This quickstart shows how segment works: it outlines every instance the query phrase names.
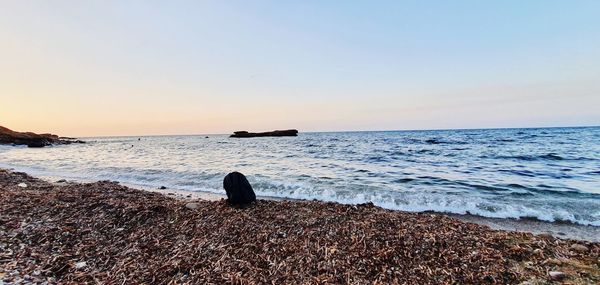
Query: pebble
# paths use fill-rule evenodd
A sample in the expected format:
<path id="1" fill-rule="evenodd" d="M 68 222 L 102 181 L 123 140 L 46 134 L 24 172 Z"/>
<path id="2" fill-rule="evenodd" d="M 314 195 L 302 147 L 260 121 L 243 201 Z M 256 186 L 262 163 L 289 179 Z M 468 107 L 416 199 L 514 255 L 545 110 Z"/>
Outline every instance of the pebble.
<path id="1" fill-rule="evenodd" d="M 194 210 L 195 209 L 199 208 L 199 204 L 197 203 L 187 203 L 185 206 L 186 208 Z"/>
<path id="2" fill-rule="evenodd" d="M 23 188 L 27 188 L 29 186 L 25 183 L 20 183 L 16 186 Z"/>
<path id="3" fill-rule="evenodd" d="M 87 266 L 87 262 L 83 261 L 82 262 L 78 262 L 75 264 L 75 268 L 77 269 L 81 269 Z"/>
<path id="4" fill-rule="evenodd" d="M 558 271 L 550 271 L 548 274 L 551 279 L 554 280 L 560 280 L 566 277 L 566 274 L 562 272 Z"/>
<path id="5" fill-rule="evenodd" d="M 554 258 L 550 258 L 545 261 L 546 264 L 559 265 L 563 264 L 562 263 L 562 261 L 558 259 Z"/>
<path id="6" fill-rule="evenodd" d="M 574 244 L 572 245 L 571 245 L 570 249 L 575 251 L 583 253 L 588 251 L 589 250 L 586 246 L 579 244 Z"/>

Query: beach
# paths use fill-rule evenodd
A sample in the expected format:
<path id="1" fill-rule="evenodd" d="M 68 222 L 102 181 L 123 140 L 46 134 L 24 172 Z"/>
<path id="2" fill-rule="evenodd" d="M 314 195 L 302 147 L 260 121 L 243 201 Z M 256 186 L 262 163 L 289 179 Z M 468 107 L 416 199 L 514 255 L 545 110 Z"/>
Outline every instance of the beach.
<path id="1" fill-rule="evenodd" d="M 260 200 L 246 209 L 231 208 L 222 200 L 211 201 L 133 189 L 110 181 L 87 183 L 52 183 L 23 174 L 0 169 L 0 229 L 1 237 L 0 275 L 3 282 L 50 283 L 140 283 L 287 284 L 291 283 L 320 284 L 332 283 L 369 284 L 448 284 L 543 284 L 550 282 L 581 284 L 595 284 L 600 281 L 600 243 L 562 239 L 547 235 L 493 230 L 486 226 L 461 221 L 441 214 L 404 212 L 382 209 L 371 204 L 347 205 L 314 201 Z"/>

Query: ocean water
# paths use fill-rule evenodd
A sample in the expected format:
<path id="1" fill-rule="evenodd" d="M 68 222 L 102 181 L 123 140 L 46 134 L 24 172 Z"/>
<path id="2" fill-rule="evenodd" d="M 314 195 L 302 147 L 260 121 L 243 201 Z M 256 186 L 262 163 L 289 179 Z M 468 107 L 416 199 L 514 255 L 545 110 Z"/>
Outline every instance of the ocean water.
<path id="1" fill-rule="evenodd" d="M 89 143 L 49 147 L 40 149 L 0 145 L 0 167 L 13 169 L 40 176 L 66 178 L 86 181 L 107 179 L 147 187 L 165 186 L 174 189 L 224 194 L 222 179 L 228 172 L 239 171 L 247 175 L 258 196 L 309 199 L 347 203 L 371 202 L 385 208 L 409 211 L 434 211 L 502 218 L 532 218 L 547 221 L 563 221 L 600 227 L 600 127 L 586 128 L 510 129 L 366 132 L 302 133 L 297 137 L 235 139 L 224 135 L 174 136 L 126 137 L 85 138 Z"/>

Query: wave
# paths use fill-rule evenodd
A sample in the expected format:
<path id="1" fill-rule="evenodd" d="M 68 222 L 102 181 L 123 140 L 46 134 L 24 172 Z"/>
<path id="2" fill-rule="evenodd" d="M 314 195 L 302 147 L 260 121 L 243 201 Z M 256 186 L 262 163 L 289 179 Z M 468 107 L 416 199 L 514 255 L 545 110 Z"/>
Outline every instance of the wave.
<path id="1" fill-rule="evenodd" d="M 547 160 L 552 160 L 557 161 L 564 160 L 566 159 L 554 153 L 547 153 L 549 154 L 537 155 L 525 155 L 505 156 L 499 156 L 496 158 L 505 159 L 513 159 L 526 161 Z"/>
<path id="2" fill-rule="evenodd" d="M 496 142 L 514 142 L 517 140 L 513 139 L 499 138 L 500 139 L 495 139 Z"/>
<path id="3" fill-rule="evenodd" d="M 377 163 L 384 162 L 390 162 L 392 159 L 388 156 L 371 156 L 366 159 L 367 162 Z"/>
<path id="4" fill-rule="evenodd" d="M 423 141 L 424 143 L 429 144 L 437 145 L 440 144 L 468 144 L 468 142 L 464 141 L 450 140 L 446 140 L 438 138 L 431 138 Z"/>
<path id="5" fill-rule="evenodd" d="M 307 200 L 318 200 L 328 202 L 336 202 L 344 204 L 357 204 L 370 203 L 387 209 L 414 212 L 433 212 L 457 214 L 468 214 L 491 218 L 534 219 L 550 222 L 569 222 L 584 225 L 600 226 L 600 213 L 583 216 L 572 213 L 569 207 L 549 204 L 540 208 L 514 204 L 509 201 L 499 201 L 495 203 L 481 197 L 473 196 L 451 196 L 444 193 L 420 192 L 396 193 L 390 191 L 364 192 L 342 191 L 330 189 L 318 190 L 306 184 L 266 181 L 257 183 L 256 191 L 258 196 Z"/>
<path id="6" fill-rule="evenodd" d="M 576 177 L 562 172 L 569 172 L 564 170 L 558 171 L 552 171 L 554 172 L 539 170 L 535 171 L 520 169 L 499 169 L 498 172 L 508 173 L 513 174 L 520 176 L 535 178 L 548 178 L 564 180 L 565 179 L 571 179 Z"/>
<path id="7" fill-rule="evenodd" d="M 363 191 L 366 189 L 316 187 L 311 183 L 278 181 L 268 177 L 256 176 L 249 176 L 250 181 L 259 197 L 268 197 L 305 200 L 318 200 L 326 202 L 336 202 L 344 204 L 357 204 L 370 203 L 387 209 L 414 212 L 433 212 L 457 214 L 467 214 L 493 218 L 505 218 L 518 219 L 531 218 L 543 221 L 554 222 L 569 222 L 584 225 L 600 226 L 600 213 L 584 215 L 573 213 L 572 208 L 559 205 L 554 205 L 550 202 L 541 205 L 529 206 L 513 203 L 505 199 L 487 199 L 476 194 L 464 195 L 451 195 L 446 191 L 414 191 L 400 192 L 381 189 L 374 191 Z M 114 175 L 114 171 L 106 171 L 95 175 L 54 173 L 32 168 L 20 168 L 16 170 L 40 176 L 71 179 L 86 182 L 101 180 L 107 180 L 118 181 L 129 185 L 154 188 L 162 186 L 178 190 L 212 193 L 224 195 L 224 190 L 220 188 L 223 173 L 165 173 L 159 170 L 149 170 L 145 173 L 134 173 Z M 454 181 L 437 177 L 423 176 L 416 178 L 404 178 L 395 180 L 396 183 L 416 183 L 427 184 L 427 179 L 432 184 L 455 184 L 491 192 L 508 191 L 512 194 L 522 194 L 527 191 L 515 192 L 514 190 L 520 188 L 528 191 L 532 188 L 518 184 L 510 184 L 498 186 L 490 186 Z M 591 200 L 595 207 L 600 207 L 600 200 Z M 159 174 L 160 178 L 151 178 L 152 174 Z"/>
<path id="8" fill-rule="evenodd" d="M 546 153 L 548 154 L 528 155 L 488 155 L 480 156 L 480 158 L 493 159 L 505 159 L 510 160 L 531 161 L 589 161 L 594 160 L 593 158 L 583 157 L 567 157 L 559 155 L 555 153 Z"/>
<path id="9" fill-rule="evenodd" d="M 412 178 L 402 178 L 400 179 L 393 180 L 394 183 L 406 183 L 411 182 L 416 180 Z"/>

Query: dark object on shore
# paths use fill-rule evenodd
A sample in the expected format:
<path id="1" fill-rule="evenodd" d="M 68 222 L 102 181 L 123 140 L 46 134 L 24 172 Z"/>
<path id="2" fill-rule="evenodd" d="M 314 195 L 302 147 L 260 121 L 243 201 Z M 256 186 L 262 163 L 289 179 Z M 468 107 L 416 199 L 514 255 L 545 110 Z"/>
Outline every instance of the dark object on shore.
<path id="1" fill-rule="evenodd" d="M 29 147 L 42 147 L 57 144 L 86 143 L 84 141 L 78 140 L 72 138 L 60 137 L 56 135 L 50 134 L 38 134 L 30 132 L 17 132 L 4 127 L 0 126 L 0 144 L 25 145 Z"/>
<path id="2" fill-rule="evenodd" d="M 168 188 L 164 186 L 161 186 L 157 189 L 164 190 Z"/>
<path id="3" fill-rule="evenodd" d="M 228 199 L 228 203 L 235 206 L 243 206 L 253 202 L 256 200 L 255 194 L 250 184 L 246 178 L 242 173 L 236 172 L 232 172 L 225 176 L 223 182 L 223 186 L 226 192 Z"/>
<path id="4" fill-rule="evenodd" d="M 233 134 L 229 137 L 238 138 L 262 137 L 271 137 L 292 136 L 297 136 L 298 132 L 299 131 L 294 129 L 290 129 L 288 130 L 277 130 L 269 132 L 265 132 L 255 133 L 244 131 L 237 131 Z"/>

